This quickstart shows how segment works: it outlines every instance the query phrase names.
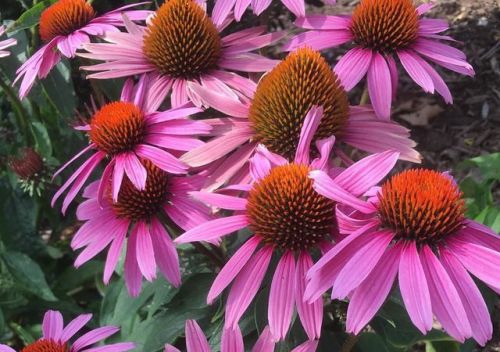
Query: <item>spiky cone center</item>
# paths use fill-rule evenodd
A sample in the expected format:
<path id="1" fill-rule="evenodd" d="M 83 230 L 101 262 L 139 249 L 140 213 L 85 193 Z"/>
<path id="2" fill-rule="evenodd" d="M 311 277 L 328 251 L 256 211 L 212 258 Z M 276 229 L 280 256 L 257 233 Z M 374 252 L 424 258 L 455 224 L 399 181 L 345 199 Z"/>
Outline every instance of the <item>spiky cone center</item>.
<path id="1" fill-rule="evenodd" d="M 380 202 L 378 207 L 380 219 L 382 224 L 396 233 L 396 238 L 407 240 L 414 240 L 418 243 L 435 244 L 461 227 L 464 220 L 465 205 L 460 191 L 454 181 L 449 177 L 436 171 L 424 169 L 413 169 L 399 173 L 388 180 L 382 187 L 379 197 Z"/>
<path id="2" fill-rule="evenodd" d="M 31 148 L 26 148 L 22 151 L 22 155 L 18 158 L 11 158 L 9 161 L 9 165 L 12 170 L 20 179 L 25 180 L 32 180 L 37 178 L 42 172 L 44 168 L 44 163 L 42 158 L 36 151 Z"/>
<path id="3" fill-rule="evenodd" d="M 60 0 L 55 3 L 43 11 L 40 17 L 40 25 L 39 30 L 42 41 L 47 42 L 58 36 L 66 36 L 83 27 L 89 23 L 96 15 L 94 10 L 91 5 L 84 0 Z"/>
<path id="4" fill-rule="evenodd" d="M 348 111 L 349 107 L 346 93 L 340 84 L 339 80 L 326 61 L 319 53 L 308 48 L 303 48 L 291 53 L 260 81 L 250 107 L 249 118 L 255 133 L 255 140 L 274 152 L 292 160 L 295 154 L 304 120 L 309 110 L 315 105 L 322 106 L 324 110 L 324 114 L 320 124 L 314 136 L 313 141 L 340 134 L 348 118 Z"/>
<path id="5" fill-rule="evenodd" d="M 167 0 L 158 10 L 149 25 L 145 37 L 143 50 L 145 55 L 157 68 L 163 74 L 182 79 L 192 79 L 197 78 L 202 74 L 215 67 L 221 55 L 221 43 L 218 30 L 202 8 L 193 0 Z"/>
<path id="6" fill-rule="evenodd" d="M 262 239 L 264 243 L 286 250 L 302 250 L 311 248 L 330 235 L 335 224 L 334 219 L 334 202 L 314 192 L 312 180 L 308 177 L 309 167 L 305 165 L 298 165 L 293 163 L 273 168 L 268 175 L 254 185 L 248 196 L 247 214 L 250 220 L 249 229 Z"/>
<path id="7" fill-rule="evenodd" d="M 363 47 L 371 49 L 383 53 L 390 53 L 398 49 L 402 49 L 407 47 L 417 39 L 419 26 L 419 21 L 418 14 L 412 0 L 362 0 L 360 4 L 354 9 L 352 17 L 352 24 L 350 28 L 356 42 Z"/>
<path id="8" fill-rule="evenodd" d="M 118 195 L 118 201 L 111 204 L 118 218 L 125 218 L 134 221 L 142 220 L 146 221 L 150 219 L 160 211 L 167 201 L 168 197 L 168 189 L 169 183 L 168 174 L 164 171 L 155 166 L 149 160 L 142 160 L 142 164 L 146 167 L 147 173 L 146 185 L 144 190 L 137 189 L 125 175 Z M 111 193 L 109 196 L 111 201 Z"/>
<path id="9" fill-rule="evenodd" d="M 67 344 L 54 341 L 50 339 L 41 339 L 23 348 L 20 352 L 67 352 L 68 348 Z"/>
<path id="10" fill-rule="evenodd" d="M 146 125 L 144 115 L 140 108 L 133 103 L 125 102 L 113 102 L 104 106 L 98 111 L 94 115 L 91 120 L 89 136 L 91 141 L 100 150 L 111 156 L 124 152 L 133 150 L 139 144 L 143 141 L 145 133 Z"/>

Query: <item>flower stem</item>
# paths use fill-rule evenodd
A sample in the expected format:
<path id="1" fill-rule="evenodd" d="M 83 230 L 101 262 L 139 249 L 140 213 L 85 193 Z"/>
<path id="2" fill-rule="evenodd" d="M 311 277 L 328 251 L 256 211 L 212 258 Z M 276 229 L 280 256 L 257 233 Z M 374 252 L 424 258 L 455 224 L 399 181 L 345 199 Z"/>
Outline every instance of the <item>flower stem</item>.
<path id="1" fill-rule="evenodd" d="M 359 105 L 364 105 L 368 103 L 369 103 L 369 97 L 368 88 L 366 84 L 365 86 L 360 99 Z"/>
<path id="2" fill-rule="evenodd" d="M 359 336 L 357 335 L 349 334 L 349 335 L 345 341 L 341 348 L 341 352 L 350 352 L 353 348 L 359 339 Z"/>

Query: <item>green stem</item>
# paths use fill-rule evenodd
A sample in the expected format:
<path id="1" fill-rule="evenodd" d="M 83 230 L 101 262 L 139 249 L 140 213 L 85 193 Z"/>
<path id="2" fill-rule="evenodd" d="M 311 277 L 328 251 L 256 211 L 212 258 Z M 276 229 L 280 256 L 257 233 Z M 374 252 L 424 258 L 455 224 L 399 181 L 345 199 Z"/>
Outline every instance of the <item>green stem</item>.
<path id="1" fill-rule="evenodd" d="M 29 120 L 29 115 L 14 91 L 3 79 L 0 79 L 0 87 L 5 93 L 13 109 L 17 121 L 18 127 L 24 135 L 26 141 L 31 142 L 33 141 L 33 137 L 31 132 L 31 128 Z"/>
<path id="2" fill-rule="evenodd" d="M 350 352 L 353 348 L 357 342 L 359 338 L 358 335 L 356 335 L 350 334 L 344 343 L 341 348 L 341 352 Z"/>

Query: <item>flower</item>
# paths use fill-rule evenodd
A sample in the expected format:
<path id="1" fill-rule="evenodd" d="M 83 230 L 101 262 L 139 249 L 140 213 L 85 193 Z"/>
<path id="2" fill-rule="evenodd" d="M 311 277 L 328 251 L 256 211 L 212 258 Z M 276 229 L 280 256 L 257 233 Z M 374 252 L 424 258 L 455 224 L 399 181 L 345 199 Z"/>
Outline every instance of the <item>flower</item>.
<path id="1" fill-rule="evenodd" d="M 339 61 L 334 68 L 345 89 L 349 91 L 366 75 L 368 91 L 376 114 L 381 118 L 389 119 L 391 109 L 391 99 L 395 97 L 398 84 L 398 74 L 394 56 L 398 57 L 403 67 L 413 80 L 427 92 L 441 94 L 447 103 L 452 103 L 452 96 L 446 84 L 436 70 L 427 63 L 426 59 L 450 70 L 469 76 L 474 75 L 474 70 L 466 60 L 465 53 L 440 41 L 454 41 L 451 37 L 439 34 L 448 29 L 447 21 L 419 17 L 431 9 L 433 5 L 428 2 L 415 8 L 412 0 L 362 0 L 354 10 L 352 16 L 336 16 L 312 15 L 297 19 L 296 24 L 300 27 L 310 30 L 296 36 L 285 46 L 285 50 L 291 50 L 304 45 L 320 50 L 351 42 L 355 44 Z"/>
<path id="2" fill-rule="evenodd" d="M 23 348 L 21 352 L 73 352 L 98 350 L 102 352 L 123 352 L 131 350 L 135 348 L 135 344 L 128 342 L 116 343 L 92 348 L 91 346 L 100 341 L 104 340 L 110 336 L 118 332 L 119 328 L 112 326 L 105 326 L 89 331 L 78 338 L 72 343 L 69 342 L 71 338 L 81 330 L 92 318 L 92 314 L 83 314 L 74 319 L 64 328 L 62 314 L 58 311 L 49 310 L 45 313 L 42 325 L 42 330 L 43 334 L 41 338 Z M 0 351 L 5 352 L 17 352 L 7 345 L 0 345 Z"/>
<path id="3" fill-rule="evenodd" d="M 149 281 L 155 280 L 157 265 L 166 278 L 176 287 L 180 285 L 181 279 L 178 256 L 171 238 L 162 222 L 167 221 L 170 229 L 186 230 L 211 219 L 208 208 L 190 198 L 188 192 L 198 190 L 204 178 L 200 176 L 174 176 L 154 166 L 152 162 L 141 160 L 148 174 L 144 190 L 138 190 L 129 178 L 125 176 L 116 201 L 112 200 L 110 179 L 102 187 L 102 181 L 95 181 L 86 188 L 83 195 L 86 200 L 77 207 L 77 218 L 85 222 L 72 239 L 71 245 L 74 250 L 86 247 L 78 256 L 74 264 L 79 267 L 109 246 L 103 277 L 104 283 L 108 283 L 115 269 L 127 236 L 124 277 L 130 295 L 136 296 L 141 292 L 142 275 Z"/>
<path id="4" fill-rule="evenodd" d="M 337 232 L 334 216 L 334 203 L 314 191 L 308 175 L 310 170 L 330 170 L 329 158 L 335 139 L 331 137 L 317 141 L 316 145 L 319 151 L 319 157 L 310 162 L 310 145 L 323 116 L 321 107 L 313 107 L 306 117 L 301 133 L 296 154 L 292 162 L 268 150 L 262 144 L 257 148 L 257 152 L 250 162 L 250 170 L 253 181 L 251 185 L 234 185 L 227 188 L 248 191 L 243 198 L 224 194 L 205 192 L 192 192 L 194 197 L 211 205 L 225 209 L 236 211 L 234 215 L 200 224 L 178 237 L 174 242 L 181 243 L 200 241 L 212 241 L 247 227 L 253 234 L 236 252 L 219 273 L 209 292 L 207 300 L 211 303 L 228 286 L 233 283 L 227 300 L 225 321 L 226 327 L 235 327 L 257 292 L 267 271 L 273 253 L 280 258 L 274 273 L 270 291 L 268 317 L 271 334 L 277 339 L 283 339 L 286 335 L 291 323 L 294 308 L 296 306 L 301 323 L 311 341 L 320 336 L 323 312 L 323 305 L 321 297 L 313 302 L 304 304 L 303 297 L 306 281 L 306 272 L 314 264 L 310 253 L 317 248 L 328 247 L 332 236 Z"/>
<path id="5" fill-rule="evenodd" d="M 187 352 L 211 352 L 211 349 L 207 340 L 203 332 L 195 320 L 187 320 L 185 324 L 185 331 Z M 221 352 L 245 352 L 242 333 L 238 326 L 234 329 L 230 328 L 223 328 L 221 346 Z M 254 352 L 270 352 L 274 351 L 275 343 L 273 340 L 268 327 L 266 327 L 262 332 L 252 350 Z M 315 352 L 317 345 L 317 341 L 308 341 L 293 349 L 291 352 Z M 167 352 L 179 352 L 181 351 L 171 345 L 167 344 L 164 351 Z"/>
<path id="6" fill-rule="evenodd" d="M 13 38 L 11 38 L 4 40 L 0 41 L 0 58 L 2 58 L 6 57 L 10 55 L 10 51 L 4 50 L 6 49 L 13 46 L 17 44 L 17 40 Z M 6 28 L 3 24 L 0 27 L 0 36 L 2 36 L 5 32 Z"/>
<path id="7" fill-rule="evenodd" d="M 54 176 L 55 177 L 70 164 L 89 151 L 94 152 L 62 186 L 54 196 L 52 200 L 52 207 L 63 193 L 71 186 L 63 202 L 62 210 L 64 214 L 71 202 L 76 196 L 94 169 L 104 160 L 106 167 L 101 178 L 101 185 L 99 193 L 102 197 L 104 187 L 112 178 L 112 190 L 113 200 L 117 200 L 123 176 L 127 176 L 134 186 L 140 190 L 145 190 L 147 171 L 138 159 L 150 160 L 154 165 L 167 172 L 174 174 L 185 174 L 188 167 L 172 154 L 181 151 L 185 151 L 204 144 L 194 136 L 209 133 L 210 126 L 202 122 L 190 120 L 186 116 L 202 111 L 188 104 L 174 109 L 158 112 L 162 99 L 157 93 L 158 82 L 152 82 L 149 75 L 143 75 L 135 87 L 132 80 L 128 80 L 123 89 L 120 101 L 110 103 L 97 110 L 87 125 L 77 128 L 88 133 L 90 144 L 59 169 Z"/>
<path id="8" fill-rule="evenodd" d="M 44 162 L 40 154 L 36 152 L 33 148 L 26 147 L 22 149 L 22 153 L 19 158 L 13 157 L 9 159 L 9 166 L 11 169 L 20 179 L 28 181 L 33 180 L 38 180 L 44 170 Z"/>
<path id="9" fill-rule="evenodd" d="M 213 20 L 216 25 L 221 25 L 228 18 L 232 10 L 235 19 L 239 22 L 241 19 L 245 11 L 251 6 L 255 14 L 259 16 L 269 7 L 272 1 L 270 0 L 216 0 L 213 12 Z M 305 17 L 305 0 L 282 0 L 283 5 L 289 9 L 296 17 Z M 325 0 L 325 4 L 335 4 L 337 0 Z"/>
<path id="10" fill-rule="evenodd" d="M 37 77 L 41 79 L 45 78 L 62 57 L 73 58 L 77 49 L 81 48 L 83 44 L 90 41 L 90 36 L 100 36 L 109 31 L 119 31 L 116 27 L 123 26 L 122 13 L 127 15 L 131 20 L 144 20 L 152 11 L 128 10 L 128 9 L 145 3 L 124 6 L 98 17 L 90 3 L 84 0 L 59 0 L 42 12 L 40 19 L 40 37 L 45 44 L 22 65 L 17 71 L 17 76 L 14 83 L 22 79 L 19 95 L 21 99 L 27 96 Z"/>
<path id="11" fill-rule="evenodd" d="M 205 144 L 184 154 L 181 159 L 193 168 L 213 163 L 208 167 L 211 174 L 206 187 L 216 188 L 231 178 L 235 182 L 249 178 L 246 163 L 259 143 L 264 144 L 269 150 L 290 160 L 294 158 L 306 113 L 315 105 L 322 106 L 324 115 L 313 139 L 314 141 L 335 135 L 337 141 L 335 152 L 349 162 L 338 146 L 341 142 L 368 152 L 379 152 L 391 149 L 400 150 L 402 159 L 416 162 L 420 162 L 420 154 L 413 149 L 416 144 L 409 137 L 409 130 L 395 123 L 378 119 L 369 106 L 349 106 L 347 95 L 336 75 L 331 69 L 324 58 L 317 52 L 307 48 L 303 48 L 291 53 L 269 73 L 262 78 L 250 104 L 245 104 L 193 83 L 192 88 L 213 107 L 232 117 L 204 121 L 213 125 L 213 138 Z"/>
<path id="12" fill-rule="evenodd" d="M 128 33 L 108 33 L 104 39 L 110 43 L 86 44 L 85 49 L 89 52 L 78 54 L 87 58 L 105 61 L 105 63 L 82 67 L 82 69 L 99 72 L 91 74 L 87 78 L 108 79 L 152 72 L 156 74 L 156 79 L 163 83 L 163 90 L 158 93 L 166 97 L 171 89 L 171 105 L 176 108 L 190 100 L 199 106 L 204 103 L 190 88 L 190 82 L 198 82 L 208 89 L 213 90 L 236 99 L 242 94 L 248 96 L 255 90 L 255 83 L 232 72 L 266 72 L 278 62 L 250 52 L 276 42 L 284 36 L 284 32 L 264 34 L 266 29 L 261 26 L 239 31 L 223 37 L 219 34 L 226 26 L 216 26 L 208 16 L 202 6 L 193 0 L 171 0 L 165 2 L 156 12 L 146 27 L 138 26 L 126 20 Z"/>
<path id="13" fill-rule="evenodd" d="M 487 227 L 464 217 L 464 203 L 457 185 L 449 174 L 426 169 L 407 170 L 393 176 L 380 187 L 375 187 L 376 183 L 389 172 L 392 166 L 364 159 L 350 167 L 333 178 L 320 170 L 311 172 L 315 190 L 324 196 L 338 203 L 337 212 L 339 231 L 347 236 L 321 258 L 307 273 L 309 280 L 304 298 L 314 301 L 333 285 L 332 297 L 341 299 L 349 295 L 350 300 L 347 315 L 347 330 L 356 334 L 371 320 L 386 299 L 397 275 L 402 299 L 413 324 L 424 334 L 432 328 L 433 313 L 450 336 L 462 342 L 471 336 L 483 346 L 492 336 L 492 325 L 486 305 L 469 272 L 500 293 L 500 276 L 498 269 L 500 262 L 500 241 L 498 235 Z M 362 195 L 368 197 L 367 201 L 357 198 Z"/>

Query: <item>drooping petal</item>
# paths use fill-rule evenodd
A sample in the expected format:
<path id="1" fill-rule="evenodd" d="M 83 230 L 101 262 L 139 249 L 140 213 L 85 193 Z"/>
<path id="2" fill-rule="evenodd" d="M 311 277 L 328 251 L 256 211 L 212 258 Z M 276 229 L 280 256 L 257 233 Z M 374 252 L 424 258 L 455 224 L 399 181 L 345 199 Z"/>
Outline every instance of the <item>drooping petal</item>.
<path id="1" fill-rule="evenodd" d="M 267 325 L 260 335 L 259 338 L 254 346 L 252 350 L 252 352 L 272 352 L 274 351 L 275 343 L 268 326 Z"/>
<path id="2" fill-rule="evenodd" d="M 420 256 L 428 284 L 433 312 L 444 328 L 449 334 L 459 341 L 463 342 L 472 335 L 471 327 L 461 300 L 459 295 L 454 285 L 446 271 L 438 259 L 429 247 L 426 244 L 421 250 Z"/>
<path id="3" fill-rule="evenodd" d="M 441 262 L 446 270 L 458 293 L 465 310 L 472 329 L 472 336 L 481 346 L 485 345 L 487 341 L 491 339 L 493 329 L 491 319 L 485 302 L 478 288 L 459 260 L 454 256 L 452 252 L 445 248 L 440 248 L 440 255 Z"/>
<path id="4" fill-rule="evenodd" d="M 142 281 L 142 277 L 141 272 L 139 266 L 137 262 L 137 254 L 136 250 L 137 246 L 137 229 L 133 228 L 127 244 L 127 248 L 124 267 L 125 281 L 129 294 L 133 297 L 137 297 L 141 291 Z"/>
<path id="5" fill-rule="evenodd" d="M 181 275 L 178 254 L 171 238 L 162 224 L 155 217 L 151 221 L 151 226 L 150 230 L 154 248 L 154 253 L 156 261 L 162 273 L 173 286 L 178 287 L 181 283 Z"/>
<path id="6" fill-rule="evenodd" d="M 241 317 L 251 303 L 259 288 L 266 272 L 273 253 L 273 248 L 266 246 L 254 254 L 237 276 L 232 286 L 226 303 L 225 322 L 225 326 L 235 328 Z"/>
<path id="7" fill-rule="evenodd" d="M 377 115 L 382 118 L 388 120 L 390 119 L 392 94 L 392 82 L 389 67 L 384 57 L 380 53 L 373 53 L 372 61 L 368 69 L 367 78 L 368 89 L 372 105 Z"/>
<path id="8" fill-rule="evenodd" d="M 419 59 L 418 55 L 410 51 L 404 50 L 398 50 L 397 53 L 400 60 L 407 73 L 408 73 L 415 83 L 422 87 L 424 91 L 430 93 L 434 93 L 434 84 L 432 79 L 425 68 L 423 68 Z"/>
<path id="9" fill-rule="evenodd" d="M 103 278 L 103 282 L 107 285 L 118 263 L 123 247 L 128 230 L 129 226 L 129 221 L 125 221 L 123 225 L 122 231 L 118 231 L 112 242 L 108 251 L 104 269 Z"/>
<path id="10" fill-rule="evenodd" d="M 316 340 L 314 341 L 307 341 L 298 346 L 291 351 L 292 352 L 315 352 L 318 345 L 318 341 Z"/>
<path id="11" fill-rule="evenodd" d="M 188 167 L 182 162 L 171 154 L 166 151 L 149 145 L 141 144 L 136 147 L 136 153 L 140 156 L 147 159 L 151 160 L 151 162 L 161 169 L 167 172 L 175 174 L 183 174 L 187 172 Z"/>
<path id="12" fill-rule="evenodd" d="M 194 191 L 189 194 L 196 199 L 212 206 L 215 206 L 219 208 L 231 210 L 245 210 L 247 205 L 247 199 L 243 198 L 210 192 L 200 191 Z"/>
<path id="13" fill-rule="evenodd" d="M 350 299 L 347 314 L 346 328 L 348 332 L 358 334 L 364 327 L 375 315 L 384 302 L 390 291 L 398 271 L 399 261 L 402 247 L 398 245 L 387 249 L 375 267 L 367 277 L 356 289 Z"/>
<path id="14" fill-rule="evenodd" d="M 295 280 L 295 262 L 294 255 L 291 251 L 286 251 L 278 263 L 271 284 L 269 299 L 268 318 L 271 333 L 277 340 L 283 340 L 287 333 L 291 323 L 293 311 L 295 295 L 294 296 Z"/>
<path id="15" fill-rule="evenodd" d="M 193 320 L 187 320 L 185 329 L 186 337 L 186 346 L 188 352 L 211 352 L 208 342 L 203 332 L 197 322 Z"/>
<path id="16" fill-rule="evenodd" d="M 221 346 L 221 352 L 244 352 L 244 346 L 243 339 L 240 328 L 238 327 L 234 329 L 231 327 L 227 328 L 223 328 Z"/>
<path id="17" fill-rule="evenodd" d="M 156 264 L 153 245 L 150 232 L 147 224 L 143 221 L 139 221 L 135 227 L 136 232 L 135 236 L 137 236 L 136 243 L 136 252 L 138 265 L 140 270 L 142 274 L 148 281 L 152 281 L 156 279 Z"/>
<path id="18" fill-rule="evenodd" d="M 366 74 L 371 63 L 373 52 L 368 49 L 364 49 L 356 47 L 347 52 L 338 62 L 334 68 L 335 73 L 338 75 L 345 90 L 350 91 Z"/>
<path id="19" fill-rule="evenodd" d="M 146 186 L 147 173 L 146 169 L 142 164 L 135 154 L 135 153 L 131 152 L 123 155 L 124 167 L 124 171 L 128 178 L 136 188 L 140 190 L 144 190 Z"/>
<path id="20" fill-rule="evenodd" d="M 425 335 L 432 327 L 432 312 L 431 301 L 428 284 L 415 242 L 412 241 L 407 243 L 401 254 L 399 266 L 399 285 L 401 293 L 405 306 L 414 325 Z"/>
<path id="21" fill-rule="evenodd" d="M 300 164 L 309 164 L 310 152 L 310 146 L 314 136 L 323 116 L 323 108 L 319 106 L 313 106 L 308 112 L 305 117 L 302 128 L 300 134 L 299 141 L 296 150 L 295 159 L 295 163 Z"/>
<path id="22" fill-rule="evenodd" d="M 189 230 L 175 239 L 175 243 L 185 243 L 201 241 L 208 241 L 216 239 L 229 234 L 235 231 L 237 231 L 247 226 L 249 222 L 246 215 L 234 215 L 227 217 L 208 221 Z"/>

